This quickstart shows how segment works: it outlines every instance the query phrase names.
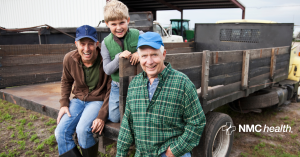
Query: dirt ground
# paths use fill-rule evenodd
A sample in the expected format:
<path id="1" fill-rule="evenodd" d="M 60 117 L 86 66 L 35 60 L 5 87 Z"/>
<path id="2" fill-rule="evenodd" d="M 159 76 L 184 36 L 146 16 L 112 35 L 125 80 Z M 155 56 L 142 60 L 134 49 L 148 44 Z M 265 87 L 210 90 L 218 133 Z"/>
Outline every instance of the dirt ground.
<path id="1" fill-rule="evenodd" d="M 236 131 L 234 133 L 234 141 L 230 157 L 266 157 L 270 156 L 279 157 L 300 157 L 300 103 L 292 103 L 292 104 L 278 108 L 268 108 L 263 110 L 262 113 L 252 113 L 242 114 L 233 112 L 227 105 L 217 110 L 220 112 L 228 113 L 232 118 L 236 127 Z M 54 119 L 7 102 L 0 99 L 0 130 L 1 134 L 0 139 L 0 157 L 28 156 L 29 157 L 53 157 L 58 156 L 57 145 L 54 135 L 54 130 L 56 126 L 56 123 Z M 263 130 L 265 125 L 269 127 L 274 126 L 288 125 L 291 126 L 291 132 L 254 132 L 239 132 L 238 126 L 246 124 L 252 125 L 260 124 Z M 99 152 L 99 157 L 111 157 L 115 156 L 116 150 L 116 142 L 106 146 L 107 154 L 103 154 Z M 134 147 L 132 147 L 129 156 L 132 157 L 134 153 Z"/>
<path id="2" fill-rule="evenodd" d="M 272 156 L 277 157 L 300 157 L 300 103 L 291 103 L 291 104 L 277 108 L 267 108 L 262 111 L 262 113 L 249 113 L 245 114 L 235 113 L 227 108 L 226 112 L 232 117 L 236 130 L 234 136 L 234 141 L 230 156 L 231 157 L 249 156 L 262 157 Z M 242 125 L 246 124 L 253 125 L 261 124 L 261 132 L 243 132 L 241 129 L 239 133 L 238 125 Z M 287 125 L 291 127 L 291 132 L 287 131 L 288 132 L 267 132 L 268 129 L 264 130 L 265 126 L 271 127 L 272 126 L 277 127 L 275 126 Z"/>

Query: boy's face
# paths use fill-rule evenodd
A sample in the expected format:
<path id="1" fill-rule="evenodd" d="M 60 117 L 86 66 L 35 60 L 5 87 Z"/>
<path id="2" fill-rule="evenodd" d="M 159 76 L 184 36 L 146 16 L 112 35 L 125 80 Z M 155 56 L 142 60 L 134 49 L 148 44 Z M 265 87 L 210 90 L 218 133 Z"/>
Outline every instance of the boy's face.
<path id="1" fill-rule="evenodd" d="M 105 22 L 108 28 L 109 26 L 111 33 L 118 37 L 119 38 L 125 37 L 124 36 L 126 33 L 128 29 L 128 25 L 130 21 L 130 18 L 126 19 L 125 18 L 121 20 L 117 20 Z"/>

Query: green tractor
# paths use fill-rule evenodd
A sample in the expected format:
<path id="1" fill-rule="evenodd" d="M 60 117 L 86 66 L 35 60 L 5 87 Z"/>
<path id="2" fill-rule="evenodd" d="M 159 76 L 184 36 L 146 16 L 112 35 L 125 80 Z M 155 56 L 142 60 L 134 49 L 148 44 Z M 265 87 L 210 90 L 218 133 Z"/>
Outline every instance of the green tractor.
<path id="1" fill-rule="evenodd" d="M 183 19 L 182 22 L 183 30 L 183 34 L 181 34 L 181 19 L 170 19 L 172 27 L 172 34 L 175 35 L 181 35 L 185 41 L 186 38 L 188 42 L 189 41 L 193 41 L 194 39 L 194 30 L 189 30 L 189 21 L 191 20 Z"/>

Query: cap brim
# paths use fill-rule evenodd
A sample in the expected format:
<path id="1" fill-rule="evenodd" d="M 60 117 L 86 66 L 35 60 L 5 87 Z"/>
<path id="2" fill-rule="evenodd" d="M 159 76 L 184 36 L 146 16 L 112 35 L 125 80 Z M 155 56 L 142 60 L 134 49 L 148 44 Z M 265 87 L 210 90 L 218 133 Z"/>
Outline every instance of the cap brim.
<path id="1" fill-rule="evenodd" d="M 82 36 L 74 39 L 76 40 L 74 41 L 77 41 L 83 38 L 89 38 L 96 42 L 98 41 L 98 40 L 91 36 Z"/>
<path id="2" fill-rule="evenodd" d="M 141 47 L 142 46 L 146 46 L 146 45 L 154 48 L 155 49 L 160 49 L 162 45 L 158 43 L 154 42 L 143 42 L 142 44 L 138 45 L 137 44 L 137 48 Z"/>

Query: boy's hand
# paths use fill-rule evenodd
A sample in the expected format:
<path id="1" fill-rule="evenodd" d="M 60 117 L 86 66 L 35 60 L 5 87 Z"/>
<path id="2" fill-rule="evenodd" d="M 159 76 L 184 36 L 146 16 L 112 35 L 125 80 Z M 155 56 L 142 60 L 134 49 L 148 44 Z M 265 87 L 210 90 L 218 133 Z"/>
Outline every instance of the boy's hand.
<path id="1" fill-rule="evenodd" d="M 61 109 L 59 111 L 57 119 L 57 125 L 58 125 L 61 119 L 66 112 L 68 116 L 71 117 L 71 115 L 69 111 L 69 107 L 61 107 Z"/>
<path id="2" fill-rule="evenodd" d="M 139 63 L 140 59 L 139 61 L 139 56 L 138 52 L 134 52 L 136 53 L 133 53 L 130 60 L 132 66 L 133 65 L 137 65 L 135 64 Z"/>
<path id="3" fill-rule="evenodd" d="M 122 52 L 119 56 L 119 58 L 124 58 L 129 59 L 131 55 L 131 52 L 130 52 L 126 50 Z"/>

